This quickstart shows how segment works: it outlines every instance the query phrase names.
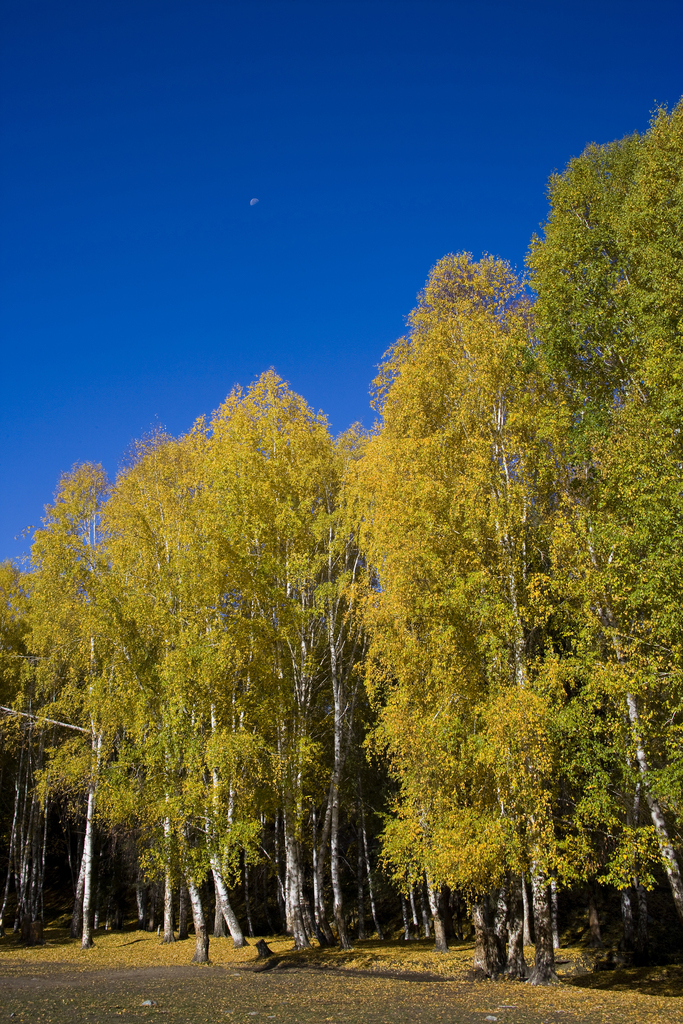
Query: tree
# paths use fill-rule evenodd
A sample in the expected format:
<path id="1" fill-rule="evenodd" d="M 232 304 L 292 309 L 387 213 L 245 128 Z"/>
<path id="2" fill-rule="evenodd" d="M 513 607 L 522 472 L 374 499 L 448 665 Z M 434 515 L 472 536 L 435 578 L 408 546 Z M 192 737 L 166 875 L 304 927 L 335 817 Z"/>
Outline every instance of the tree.
<path id="1" fill-rule="evenodd" d="M 93 849 L 95 825 L 95 807 L 102 763 L 105 725 L 100 711 L 112 698 L 107 645 L 101 642 L 99 598 L 103 591 L 106 568 L 99 551 L 98 528 L 107 482 L 101 467 L 87 464 L 78 466 L 63 476 L 53 504 L 47 507 L 43 529 L 36 531 L 32 548 L 33 577 L 32 588 L 31 647 L 40 658 L 37 682 L 53 702 L 47 705 L 78 730 L 89 737 L 89 752 L 79 748 L 79 758 L 68 748 L 56 747 L 50 770 L 54 787 L 67 778 L 69 787 L 85 787 L 87 795 L 85 815 L 86 829 L 73 918 L 74 927 L 82 926 L 82 947 L 89 948 L 92 944 Z"/>
<path id="2" fill-rule="evenodd" d="M 645 805 L 679 916 L 683 923 L 683 883 L 675 842 L 680 771 L 680 741 L 676 721 L 681 709 L 680 535 L 681 435 L 681 313 L 683 309 L 683 268 L 681 262 L 681 214 L 683 210 L 683 104 L 670 113 L 658 109 L 645 136 L 633 136 L 606 146 L 592 146 L 549 183 L 550 213 L 543 237 L 535 239 L 528 259 L 537 295 L 536 316 L 542 348 L 554 374 L 558 399 L 568 411 L 569 467 L 564 493 L 565 529 L 556 536 L 555 560 L 557 585 L 575 604 L 578 661 L 583 661 L 583 677 L 616 723 L 626 721 L 629 728 L 614 731 L 621 741 L 620 799 L 625 841 L 617 845 L 623 885 L 631 878 L 639 885 L 637 861 Z M 620 875 L 612 860 L 611 878 Z"/>
<path id="3" fill-rule="evenodd" d="M 12 802 L 4 808 L 10 823 L 6 839 L 8 852 L 7 871 L 0 914 L 0 935 L 4 935 L 4 921 L 13 873 L 19 902 L 21 904 L 20 880 L 26 876 L 21 854 L 27 850 L 27 844 L 21 841 L 21 824 L 26 818 L 25 808 L 28 786 L 24 785 L 24 772 L 30 772 L 26 748 L 30 734 L 27 728 L 30 720 L 23 715 L 12 714 L 14 702 L 21 697 L 22 681 L 26 678 L 28 669 L 26 639 L 29 628 L 27 582 L 24 575 L 9 561 L 0 564 L 0 697 L 3 713 L 0 722 L 3 756 L 2 769 L 6 779 L 14 775 L 14 793 Z M 4 787 L 5 794 L 10 787 Z"/>
<path id="4" fill-rule="evenodd" d="M 359 580 L 359 558 L 351 530 L 340 511 L 339 494 L 345 464 L 354 448 L 351 438 L 334 445 L 323 417 L 316 416 L 272 371 L 262 376 L 245 395 L 235 390 L 208 426 L 205 471 L 207 517 L 215 522 L 214 542 L 234 564 L 230 600 L 239 607 L 248 637 L 243 649 L 250 653 L 241 673 L 246 715 L 273 753 L 283 825 L 286 861 L 285 890 L 287 922 L 298 946 L 308 945 L 307 929 L 314 927 L 305 894 L 300 849 L 306 807 L 315 790 L 315 775 L 322 770 L 323 739 L 332 726 L 332 762 L 328 797 L 314 873 L 315 915 L 320 937 L 332 940 L 322 900 L 322 866 L 329 838 L 336 921 L 341 943 L 348 946 L 339 873 L 339 788 L 353 723 L 354 694 L 359 678 L 352 675 L 361 650 L 354 592 Z"/>
<path id="5" fill-rule="evenodd" d="M 505 966 L 485 917 L 485 893 L 531 862 L 537 883 L 536 913 L 545 912 L 545 878 L 553 856 L 552 800 L 553 754 L 548 721 L 552 708 L 536 663 L 543 655 L 544 618 L 535 603 L 534 580 L 547 571 L 548 531 L 554 493 L 554 463 L 543 431 L 544 379 L 534 354 L 530 306 L 508 264 L 488 257 L 476 263 L 464 254 L 446 257 L 435 266 L 410 320 L 411 336 L 398 342 L 381 367 L 375 390 L 383 422 L 368 446 L 359 481 L 367 499 L 364 541 L 379 582 L 369 618 L 372 635 L 369 682 L 375 700 L 382 705 L 375 742 L 386 751 L 401 787 L 397 818 L 385 831 L 387 857 L 409 878 L 426 870 L 439 949 L 446 947 L 435 892 L 442 882 L 468 889 L 480 909 L 477 962 L 491 975 Z M 553 979 L 552 941 L 537 944 L 536 981 Z M 529 743 L 515 748 L 515 735 L 501 725 L 511 718 L 525 726 Z M 523 960 L 516 952 L 513 972 L 524 974 Z"/>

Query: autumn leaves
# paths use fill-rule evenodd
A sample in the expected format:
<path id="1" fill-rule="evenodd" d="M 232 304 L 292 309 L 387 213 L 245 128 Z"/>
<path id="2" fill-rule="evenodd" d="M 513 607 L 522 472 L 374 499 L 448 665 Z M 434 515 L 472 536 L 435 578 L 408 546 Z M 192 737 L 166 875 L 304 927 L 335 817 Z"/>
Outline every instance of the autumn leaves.
<path id="1" fill-rule="evenodd" d="M 446 942 L 438 895 L 444 884 L 459 889 L 472 905 L 481 970 L 522 977 L 520 875 L 532 878 L 537 939 L 533 981 L 554 978 L 548 886 L 600 881 L 618 886 L 634 917 L 657 870 L 664 867 L 682 920 L 683 894 L 677 848 L 681 738 L 681 325 L 680 225 L 683 221 L 683 108 L 656 114 L 649 134 L 588 151 L 550 182 L 550 218 L 528 257 L 533 293 L 502 260 L 449 254 L 434 267 L 402 338 L 386 356 L 375 382 L 376 428 L 332 438 L 325 422 L 271 370 L 180 439 L 160 435 L 142 443 L 113 486 L 96 466 L 80 466 L 65 476 L 36 541 L 29 573 L 3 568 L 3 701 L 40 715 L 86 728 L 82 743 L 53 730 L 29 783 L 89 809 L 90 830 L 126 827 L 136 835 L 142 872 L 164 881 L 166 939 L 172 941 L 177 887 L 190 894 L 199 960 L 207 956 L 208 930 L 200 887 L 210 877 L 218 910 L 238 945 L 244 938 L 228 890 L 240 878 L 247 894 L 250 865 L 269 863 L 280 921 L 301 947 L 316 939 L 348 945 L 348 848 L 356 842 L 360 910 L 371 871 L 364 798 L 383 771 L 394 779 L 382 837 L 383 864 L 400 886 L 426 883 L 438 940 Z M 624 939 L 646 957 L 646 918 L 641 929 Z M 89 861 L 86 839 L 81 901 L 87 919 Z"/>
<path id="2" fill-rule="evenodd" d="M 618 885 L 627 908 L 646 905 L 645 893 L 659 864 L 666 872 L 681 921 L 683 910 L 677 848 L 681 630 L 680 603 L 668 581 L 680 579 L 681 493 L 681 228 L 683 208 L 683 105 L 670 114 L 658 111 L 647 136 L 588 150 L 550 183 L 551 212 L 543 238 L 534 240 L 529 261 L 535 294 L 528 299 L 504 262 L 449 255 L 434 268 L 411 320 L 411 334 L 390 353 L 376 384 L 383 427 L 368 443 L 372 501 L 364 536 L 381 583 L 373 610 L 367 680 L 380 712 L 376 737 L 401 785 L 394 818 L 385 832 L 385 852 L 400 877 L 426 877 L 471 891 L 477 904 L 487 891 L 510 892 L 513 876 L 530 871 L 538 920 L 547 918 L 549 874 L 568 885 L 595 878 Z M 483 969 L 494 975 L 505 966 L 505 948 L 492 949 L 487 921 L 479 914 Z M 546 928 L 537 927 L 536 960 L 534 980 L 552 978 L 552 946 Z M 648 954 L 645 919 L 637 936 L 624 935 L 642 959 Z"/>

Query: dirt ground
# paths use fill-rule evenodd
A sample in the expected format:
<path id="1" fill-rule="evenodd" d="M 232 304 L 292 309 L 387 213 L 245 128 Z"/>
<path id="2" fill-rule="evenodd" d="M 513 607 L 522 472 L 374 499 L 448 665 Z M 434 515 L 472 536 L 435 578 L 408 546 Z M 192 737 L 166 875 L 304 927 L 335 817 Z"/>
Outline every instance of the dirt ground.
<path id="1" fill-rule="evenodd" d="M 511 1024 L 597 1024 L 603 1022 L 630 1024 L 683 1021 L 683 969 L 676 966 L 591 973 L 590 955 L 584 950 L 560 950 L 564 976 L 560 985 L 542 990 L 511 982 L 471 981 L 472 945 L 460 944 L 448 954 L 435 954 L 429 942 L 360 942 L 352 952 L 314 950 L 298 953 L 291 950 L 291 940 L 266 939 L 275 956 L 262 971 L 253 944 L 235 951 L 229 939 L 211 940 L 209 966 L 190 965 L 194 940 L 163 946 L 157 936 L 137 931 L 96 936 L 96 948 L 85 952 L 61 930 L 47 930 L 45 947 L 22 948 L 13 937 L 0 939 L 0 1020 L 20 1024 L 102 1024 L 141 1021 L 174 1024 L 251 1024 L 252 1020 L 280 1024 L 353 1024 L 490 1023 Z"/>

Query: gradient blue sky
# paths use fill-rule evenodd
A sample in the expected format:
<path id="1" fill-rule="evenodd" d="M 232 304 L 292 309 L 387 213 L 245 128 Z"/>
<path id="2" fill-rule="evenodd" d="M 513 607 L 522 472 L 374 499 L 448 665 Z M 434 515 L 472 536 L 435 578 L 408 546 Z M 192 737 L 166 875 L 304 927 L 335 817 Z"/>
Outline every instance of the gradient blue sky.
<path id="1" fill-rule="evenodd" d="M 458 0 L 58 0 L 4 0 L 0 5 L 0 165 L 2 402 L 0 408 L 0 558 L 19 555 L 28 545 L 14 537 L 38 522 L 62 472 L 78 461 L 101 461 L 112 475 L 132 441 L 160 423 L 176 434 L 219 405 L 235 381 L 245 385 L 271 364 L 339 431 L 355 420 L 372 423 L 367 389 L 382 354 L 398 335 L 432 264 L 447 251 L 492 252 L 522 267 L 529 238 L 546 214 L 544 183 L 589 141 L 605 142 L 646 126 L 656 101 L 674 105 L 683 93 L 683 5 L 678 2 L 462 2 Z"/>

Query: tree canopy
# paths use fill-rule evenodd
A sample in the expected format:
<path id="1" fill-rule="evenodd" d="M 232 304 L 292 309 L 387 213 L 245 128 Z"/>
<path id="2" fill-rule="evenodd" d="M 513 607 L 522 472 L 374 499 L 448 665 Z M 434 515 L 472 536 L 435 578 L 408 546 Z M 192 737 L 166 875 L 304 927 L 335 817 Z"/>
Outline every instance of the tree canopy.
<path id="1" fill-rule="evenodd" d="M 549 219 L 530 245 L 526 279 L 500 258 L 449 253 L 433 267 L 402 337 L 385 355 L 372 388 L 377 424 L 333 437 L 326 422 L 271 369 L 177 439 L 161 432 L 139 442 L 114 482 L 96 465 L 78 465 L 63 476 L 25 566 L 0 565 L 0 673 L 4 770 L 13 781 L 0 810 L 7 861 L 2 914 L 11 906 L 25 936 L 42 919 L 48 836 L 59 835 L 74 886 L 73 934 L 90 946 L 101 915 L 121 921 L 134 892 L 139 926 L 153 926 L 163 903 L 164 941 L 185 937 L 192 914 L 196 961 L 208 959 L 211 893 L 215 935 L 229 931 L 238 946 L 255 933 L 253 921 L 291 933 L 296 947 L 364 938 L 368 901 L 377 933 L 389 902 L 434 933 L 442 951 L 470 913 L 476 938 L 475 965 L 485 975 L 553 982 L 557 892 L 614 887 L 620 892 L 625 947 L 643 962 L 648 957 L 647 892 L 665 878 L 682 925 L 681 812 L 683 801 L 683 470 L 683 102 L 671 112 L 657 110 L 646 133 L 588 149 L 549 181 Z M 522 950 L 529 923 L 527 879 L 531 884 L 536 959 L 530 972 Z"/>

